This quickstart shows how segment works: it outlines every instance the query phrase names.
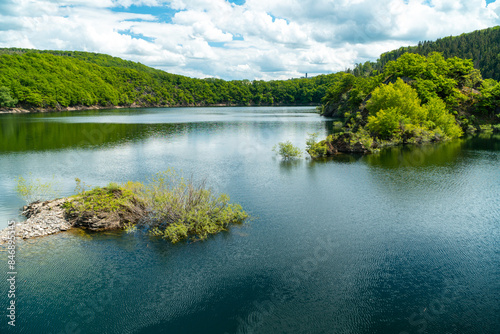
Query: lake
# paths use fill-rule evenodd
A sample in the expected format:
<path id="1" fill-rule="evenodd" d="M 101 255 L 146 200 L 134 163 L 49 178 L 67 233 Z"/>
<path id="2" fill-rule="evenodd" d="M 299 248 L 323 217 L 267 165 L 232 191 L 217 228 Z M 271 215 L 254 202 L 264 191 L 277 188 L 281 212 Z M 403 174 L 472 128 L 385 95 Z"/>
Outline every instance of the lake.
<path id="1" fill-rule="evenodd" d="M 252 215 L 252 221 L 201 242 L 172 244 L 137 233 L 131 235 L 124 232 L 88 233 L 77 231 L 21 242 L 17 247 L 16 328 L 8 328 L 5 308 L 8 302 L 6 278 L 0 284 L 2 312 L 0 333 L 441 333 L 500 333 L 500 135 L 481 135 L 440 144 L 389 149 L 367 156 L 345 155 L 317 161 L 305 158 L 285 163 L 270 150 L 276 143 L 289 140 L 303 149 L 309 133 L 318 132 L 321 138 L 334 131 L 333 120 L 320 117 L 311 107 L 249 108 L 206 108 L 132 109 L 0 116 L 0 227 L 5 228 L 10 219 L 17 219 L 23 202 L 15 194 L 16 176 L 30 176 L 44 181 L 57 180 L 62 197 L 74 193 L 75 177 L 92 186 L 103 186 L 110 182 L 145 181 L 154 173 L 172 168 L 196 180 L 206 180 L 215 191 L 226 193 Z M 7 274 L 7 253 L 3 251 L 1 264 L 2 278 Z"/>

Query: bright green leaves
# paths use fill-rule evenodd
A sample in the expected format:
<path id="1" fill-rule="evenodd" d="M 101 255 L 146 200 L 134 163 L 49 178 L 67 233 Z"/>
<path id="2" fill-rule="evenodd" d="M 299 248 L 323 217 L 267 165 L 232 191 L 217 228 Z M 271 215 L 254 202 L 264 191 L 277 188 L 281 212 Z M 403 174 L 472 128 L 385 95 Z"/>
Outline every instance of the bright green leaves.
<path id="1" fill-rule="evenodd" d="M 445 101 L 449 108 L 456 107 L 463 97 L 460 91 L 464 86 L 474 87 L 480 83 L 482 79 L 480 72 L 474 68 L 472 61 L 468 59 L 461 59 L 456 57 L 445 59 L 442 54 L 434 52 L 425 57 L 417 54 L 409 53 L 404 54 L 396 60 L 388 62 L 385 67 L 384 75 L 388 77 L 399 78 L 406 78 L 416 90 L 420 99 L 424 103 L 428 102 L 430 99 L 438 97 Z"/>
<path id="2" fill-rule="evenodd" d="M 398 79 L 395 84 L 382 85 L 374 90 L 371 97 L 366 106 L 370 113 L 367 126 L 369 130 L 380 135 L 383 139 L 389 139 L 399 131 L 403 131 L 408 124 L 413 124 L 420 125 L 427 117 L 427 110 L 421 106 L 417 92 L 410 86 L 405 83 L 402 79 Z"/>
<path id="3" fill-rule="evenodd" d="M 497 114 L 500 107 L 500 83 L 492 79 L 488 79 L 483 82 L 480 90 L 482 94 L 479 104 L 479 109 L 481 113 L 493 116 L 496 112 Z"/>
<path id="4" fill-rule="evenodd" d="M 9 88 L 2 86 L 0 86 L 0 107 L 5 107 L 10 108 L 15 107 L 18 101 L 11 96 L 11 92 Z"/>
<path id="5" fill-rule="evenodd" d="M 450 138 L 456 138 L 461 137 L 463 133 L 461 129 L 458 125 L 456 121 L 454 116 L 447 111 L 446 104 L 442 100 L 438 98 L 434 98 L 427 103 L 423 106 L 427 111 L 427 120 L 425 124 L 427 129 L 435 130 L 439 129 L 442 133 Z"/>
<path id="6" fill-rule="evenodd" d="M 398 108 L 389 108 L 385 110 L 380 110 L 374 115 L 368 117 L 368 122 L 367 127 L 370 131 L 378 134 L 381 138 L 385 139 L 389 139 L 393 137 L 404 125 L 407 121 L 404 118 L 399 112 Z"/>
<path id="7" fill-rule="evenodd" d="M 205 240 L 210 235 L 226 230 L 230 224 L 240 223 L 249 217 L 239 204 L 231 204 L 229 196 L 222 194 L 218 196 L 214 195 L 211 190 L 206 188 L 204 183 L 194 184 L 192 180 L 186 180 L 178 175 L 172 170 L 155 174 L 150 180 L 148 184 L 141 186 L 130 182 L 126 187 L 131 187 L 145 203 L 149 212 L 149 219 L 146 224 L 152 234 L 167 239 L 174 243 L 189 238 L 193 240 Z"/>
<path id="8" fill-rule="evenodd" d="M 371 97 L 366 106 L 370 113 L 368 117 L 367 129 L 384 139 L 391 139 L 397 135 L 403 136 L 404 133 L 411 136 L 415 132 L 421 132 L 421 130 L 435 131 L 437 134 L 446 136 L 450 138 L 456 138 L 461 136 L 462 132 L 460 128 L 456 123 L 454 116 L 448 112 L 446 105 L 442 100 L 437 97 L 432 97 L 427 104 L 422 105 L 416 90 L 399 78 L 394 84 L 390 83 L 386 85 L 382 85 L 374 90 Z"/>
<path id="9" fill-rule="evenodd" d="M 51 181 L 45 182 L 38 178 L 34 179 L 31 174 L 26 178 L 20 176 L 16 179 L 17 183 L 15 189 L 19 196 L 28 204 L 38 201 L 50 200 L 58 196 L 61 190 L 60 185 L 53 177 Z"/>
<path id="10" fill-rule="evenodd" d="M 302 155 L 300 148 L 294 146 L 290 141 L 285 141 L 287 142 L 281 142 L 276 145 L 273 147 L 273 151 L 278 154 L 285 160 L 300 158 Z"/>
<path id="11" fill-rule="evenodd" d="M 19 50 L 0 49 L 0 86 L 6 86 L 11 89 L 11 98 L 17 98 L 24 106 L 42 108 L 56 108 L 81 105 L 90 106 L 111 106 L 136 104 L 143 106 L 153 106 L 231 104 L 241 105 L 296 104 L 319 103 L 330 85 L 338 80 L 338 74 L 320 75 L 313 77 L 287 80 L 263 81 L 236 80 L 228 81 L 213 78 L 197 79 L 171 74 L 136 63 L 105 55 L 81 52 L 69 52 L 30 50 Z M 5 107 L 11 107 L 11 103 L 4 102 Z"/>

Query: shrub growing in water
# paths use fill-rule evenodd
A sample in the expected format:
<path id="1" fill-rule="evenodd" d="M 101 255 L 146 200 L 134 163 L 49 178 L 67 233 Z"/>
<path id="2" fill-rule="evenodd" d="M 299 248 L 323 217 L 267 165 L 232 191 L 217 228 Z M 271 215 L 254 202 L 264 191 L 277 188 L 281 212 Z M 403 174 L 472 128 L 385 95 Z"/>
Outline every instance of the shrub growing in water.
<path id="1" fill-rule="evenodd" d="M 199 240 L 204 240 L 211 234 L 215 234 L 226 229 L 231 223 L 241 223 L 249 217 L 239 204 L 229 204 L 230 198 L 224 194 L 217 196 L 213 194 L 211 190 L 207 189 L 205 182 L 195 183 L 191 180 L 186 180 L 178 175 L 172 170 L 155 174 L 143 188 L 134 187 L 137 194 L 145 203 L 149 213 L 149 217 L 144 223 L 153 235 L 160 236 L 174 243 L 184 239 Z"/>
<path id="2" fill-rule="evenodd" d="M 273 147 L 273 151 L 280 155 L 284 160 L 299 158 L 302 156 L 302 152 L 299 148 L 294 146 L 290 141 L 285 141 L 287 142 L 281 142 L 276 145 Z"/>
<path id="3" fill-rule="evenodd" d="M 17 183 L 15 189 L 19 196 L 28 204 L 39 201 L 49 200 L 59 196 L 60 189 L 59 188 L 59 184 L 54 180 L 46 182 L 42 182 L 40 178 L 34 179 L 32 178 L 31 173 L 27 179 L 21 176 L 16 178 Z"/>

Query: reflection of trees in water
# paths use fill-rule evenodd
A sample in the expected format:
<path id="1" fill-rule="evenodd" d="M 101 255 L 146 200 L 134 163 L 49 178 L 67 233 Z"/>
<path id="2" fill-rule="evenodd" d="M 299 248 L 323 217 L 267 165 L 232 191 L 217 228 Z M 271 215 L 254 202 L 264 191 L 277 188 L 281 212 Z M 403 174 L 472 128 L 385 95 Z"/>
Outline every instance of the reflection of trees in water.
<path id="1" fill-rule="evenodd" d="M 280 163 L 280 170 L 284 172 L 289 173 L 294 170 L 303 165 L 304 162 L 303 159 L 289 159 L 285 160 L 281 160 Z"/>
<path id="2" fill-rule="evenodd" d="M 13 117 L 2 117 L 0 124 L 0 152 L 14 152 L 37 151 L 70 148 L 98 146 L 109 144 L 114 144 L 128 140 L 144 136 L 146 132 L 144 126 L 129 124 L 95 123 L 75 123 L 23 121 Z"/>
<path id="3" fill-rule="evenodd" d="M 478 149 L 492 151 L 500 151 L 500 134 L 486 133 L 482 133 L 469 139 L 466 144 L 465 148 Z"/>
<path id="4" fill-rule="evenodd" d="M 437 144 L 412 145 L 383 149 L 380 153 L 372 154 L 365 156 L 363 160 L 370 166 L 374 166 L 384 168 L 417 167 L 440 166 L 447 166 L 456 163 L 457 159 L 461 154 L 467 140 L 459 139 Z"/>
<path id="5" fill-rule="evenodd" d="M 309 167 L 313 167 L 317 165 L 325 164 L 334 162 L 339 163 L 349 164 L 354 163 L 360 160 L 363 156 L 364 155 L 358 154 L 339 154 L 334 156 L 328 157 L 323 157 L 319 158 L 311 159 L 307 162 Z"/>
<path id="6" fill-rule="evenodd" d="M 186 130 L 191 128 L 193 124 L 139 124 L 117 123 L 74 123 L 43 121 L 34 121 L 8 116 L 0 118 L 0 152 L 16 152 L 52 150 L 70 148 L 78 148 L 99 147 L 120 144 L 126 142 L 142 140 L 151 137 L 169 137 L 186 134 Z M 207 126 L 216 127 L 215 123 Z"/>
<path id="7" fill-rule="evenodd" d="M 471 181 L 471 175 L 477 171 L 477 167 L 484 164 L 484 159 L 498 159 L 499 154 L 483 154 L 481 144 L 475 136 L 474 138 L 455 140 L 438 144 L 414 145 L 383 150 L 378 154 L 367 155 L 363 160 L 368 167 L 368 172 L 373 176 L 371 180 L 380 186 L 383 191 L 391 197 L 401 200 L 407 196 L 439 196 L 467 191 L 466 187 Z M 482 159 L 477 159 L 479 154 Z"/>
<path id="8" fill-rule="evenodd" d="M 17 152 L 54 150 L 58 149 L 99 147 L 143 140 L 150 137 L 157 138 L 172 138 L 192 133 L 219 134 L 228 130 L 234 133 L 246 134 L 248 138 L 243 137 L 244 142 L 240 142 L 240 150 L 248 154 L 258 154 L 264 143 L 281 133 L 286 133 L 288 138 L 296 138 L 311 131 L 311 123 L 307 121 L 289 122 L 289 118 L 262 114 L 253 115 L 247 119 L 231 118 L 220 121 L 196 121 L 192 116 L 183 122 L 181 116 L 178 123 L 140 123 L 140 116 L 136 123 L 103 123 L 110 114 L 104 111 L 94 111 L 90 110 L 79 113 L 66 112 L 47 114 L 0 115 L 0 152 Z M 317 125 L 320 132 L 324 129 L 328 132 L 328 122 L 322 122 Z M 135 115 L 133 111 L 127 110 L 122 110 L 115 112 L 120 116 L 130 114 Z"/>

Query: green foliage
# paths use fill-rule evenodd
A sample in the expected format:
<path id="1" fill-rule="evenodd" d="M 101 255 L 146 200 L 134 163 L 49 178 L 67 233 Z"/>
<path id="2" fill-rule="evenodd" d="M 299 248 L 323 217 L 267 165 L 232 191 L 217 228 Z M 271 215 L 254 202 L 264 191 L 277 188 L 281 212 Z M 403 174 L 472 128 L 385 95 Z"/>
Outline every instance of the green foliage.
<path id="1" fill-rule="evenodd" d="M 478 108 L 481 113 L 485 115 L 493 116 L 499 110 L 500 104 L 500 83 L 490 79 L 491 80 L 485 80 L 482 85 L 480 89 L 481 94 L 482 94 L 480 99 Z"/>
<path id="2" fill-rule="evenodd" d="M 404 54 L 409 53 L 419 54 L 425 56 L 434 52 L 438 52 L 442 53 L 445 59 L 456 57 L 472 60 L 472 64 L 481 72 L 483 77 L 500 80 L 500 68 L 498 65 L 500 50 L 500 45 L 497 40 L 500 40 L 500 29 L 494 27 L 454 37 L 447 37 L 439 39 L 436 41 L 425 41 L 421 42 L 416 46 L 404 47 L 381 55 L 379 60 L 375 63 L 371 63 L 371 68 L 381 71 L 388 62 L 398 59 Z M 464 80 L 463 84 L 473 86 L 475 81 L 474 76 L 478 72 L 469 72 L 470 78 L 466 75 L 461 77 L 460 72 L 454 72 L 460 76 L 453 79 Z M 465 82 L 470 79 L 472 82 Z"/>
<path id="3" fill-rule="evenodd" d="M 174 243 L 185 239 L 196 240 L 205 240 L 211 235 L 226 230 L 232 224 L 242 223 L 249 217 L 239 204 L 231 204 L 229 196 L 223 194 L 216 196 L 205 185 L 205 181 L 197 184 L 178 175 L 175 171 L 171 170 L 155 174 L 146 184 L 130 181 L 120 185 L 112 182 L 105 187 L 96 187 L 90 190 L 85 190 L 81 181 L 77 178 L 77 186 L 78 194 L 64 204 L 67 215 L 78 216 L 88 213 L 118 212 L 136 207 L 138 203 L 145 208 L 142 218 L 137 223 L 127 223 L 124 227 L 128 234 L 136 231 L 139 227 L 146 228 L 151 235 L 162 237 Z"/>
<path id="4" fill-rule="evenodd" d="M 124 229 L 127 234 L 128 232 L 128 234 L 137 232 L 137 225 L 129 222 L 125 224 L 123 229 Z"/>
<path id="5" fill-rule="evenodd" d="M 315 132 L 316 133 L 308 133 L 308 137 L 306 140 L 306 151 L 307 151 L 313 146 L 317 143 L 317 138 L 318 140 L 319 133 Z"/>
<path id="6" fill-rule="evenodd" d="M 444 100 L 450 108 L 456 107 L 460 99 L 464 97 L 460 91 L 466 84 L 470 84 L 472 88 L 482 80 L 481 75 L 474 69 L 472 61 L 465 59 L 460 59 L 455 57 L 445 60 L 441 53 L 431 53 L 426 57 L 416 54 L 406 53 L 396 60 L 387 63 L 384 70 L 384 75 L 395 78 L 399 78 L 404 77 L 412 80 L 411 84 L 416 90 L 422 102 L 427 103 L 430 99 L 438 97 Z"/>
<path id="7" fill-rule="evenodd" d="M 276 145 L 273 147 L 273 151 L 278 154 L 285 160 L 300 158 L 302 155 L 300 148 L 294 146 L 290 141 L 285 141 L 287 142 L 281 142 Z"/>
<path id="8" fill-rule="evenodd" d="M 321 113 L 326 116 L 338 116 L 342 115 L 346 112 L 357 109 L 373 89 L 381 83 L 382 78 L 381 76 L 369 77 L 356 77 L 349 73 L 338 73 L 337 76 L 338 81 L 331 85 L 327 91 L 325 96 L 322 100 L 323 104 L 321 109 Z"/>
<path id="9" fill-rule="evenodd" d="M 493 128 L 491 124 L 483 124 L 485 125 L 480 125 L 480 131 L 483 132 L 487 132 L 485 133 L 492 132 L 493 132 Z"/>
<path id="10" fill-rule="evenodd" d="M 382 85 L 374 90 L 371 97 L 366 106 L 369 112 L 367 128 L 374 133 L 378 134 L 382 139 L 393 139 L 394 136 L 401 138 L 405 135 L 409 137 L 421 136 L 422 133 L 432 131 L 439 137 L 457 138 L 461 136 L 462 132 L 455 119 L 447 110 L 446 105 L 441 99 L 437 97 L 431 98 L 428 103 L 422 106 L 416 90 L 399 78 L 398 78 L 395 84 Z"/>
<path id="11" fill-rule="evenodd" d="M 395 84 L 382 85 L 374 90 L 371 98 L 367 103 L 366 108 L 371 112 L 368 121 L 367 128 L 371 131 L 378 134 L 384 139 L 391 139 L 397 132 L 404 131 L 406 126 L 410 124 L 421 125 L 427 117 L 427 110 L 421 107 L 417 92 L 402 80 L 398 79 Z"/>
<path id="12" fill-rule="evenodd" d="M 326 143 L 327 141 L 331 141 L 332 135 L 329 135 L 326 140 L 321 141 L 313 144 L 306 150 L 309 155 L 313 158 L 316 158 L 326 156 L 328 152 L 328 148 Z"/>
<path id="13" fill-rule="evenodd" d="M 427 111 L 427 119 L 425 124 L 427 129 L 442 131 L 444 135 L 448 136 L 450 138 L 457 138 L 462 137 L 463 133 L 460 127 L 457 123 L 455 118 L 452 114 L 447 111 L 446 105 L 441 99 L 437 98 L 433 98 L 427 103 L 423 106 Z"/>
<path id="14" fill-rule="evenodd" d="M 82 194 L 88 190 L 92 188 L 92 186 L 83 182 L 78 178 L 75 178 L 76 185 L 75 189 L 75 193 L 80 194 Z"/>
<path id="15" fill-rule="evenodd" d="M 10 108 L 15 107 L 16 103 L 17 105 L 17 100 L 13 98 L 12 98 L 11 94 L 10 89 L 4 86 L 0 86 L 0 107 L 5 107 Z"/>
<path id="16" fill-rule="evenodd" d="M 115 191 L 120 189 L 120 185 L 116 184 L 118 183 L 111 182 L 105 187 L 111 191 Z"/>
<path id="17" fill-rule="evenodd" d="M 483 82 L 480 72 L 474 68 L 472 61 L 453 57 L 446 59 L 440 53 L 431 53 L 426 57 L 418 54 L 404 53 L 398 59 L 387 62 L 383 72 L 375 72 L 358 77 L 350 73 L 344 73 L 336 83 L 332 85 L 324 99 L 322 111 L 324 115 L 345 115 L 344 129 L 350 134 L 338 135 L 310 147 L 308 151 L 311 156 L 321 156 L 339 151 L 361 151 L 363 146 L 369 151 L 384 146 L 405 143 L 417 143 L 457 138 L 464 135 L 460 125 L 464 128 L 473 128 L 476 120 L 472 114 L 483 108 L 489 117 L 498 109 L 500 94 L 500 85 L 492 79 Z M 479 87 L 482 82 L 481 95 L 473 87 Z"/>
<path id="18" fill-rule="evenodd" d="M 40 178 L 34 179 L 30 173 L 29 178 L 25 179 L 24 177 L 20 176 L 16 178 L 17 183 L 15 189 L 19 196 L 28 204 L 38 201 L 43 201 L 52 199 L 59 196 L 60 191 L 60 187 L 58 182 L 54 178 L 50 181 L 46 182 L 42 182 Z"/>
<path id="19" fill-rule="evenodd" d="M 116 212 L 124 207 L 129 206 L 129 203 L 135 199 L 133 192 L 129 190 L 120 188 L 95 187 L 94 189 L 80 193 L 71 201 L 66 202 L 64 205 L 68 214 L 75 215 L 79 215 L 85 212 Z"/>
<path id="20" fill-rule="evenodd" d="M 197 185 L 190 181 L 178 176 L 172 169 L 168 171 L 156 174 L 140 191 L 140 196 L 145 202 L 151 214 L 147 224 L 151 234 L 165 238 L 174 243 L 187 238 L 194 240 L 204 240 L 210 235 L 227 229 L 230 224 L 242 222 L 249 217 L 238 204 L 229 204 L 230 198 L 224 194 L 217 196 L 205 187 L 204 181 Z"/>
<path id="21" fill-rule="evenodd" d="M 409 123 L 407 119 L 402 115 L 399 112 L 398 108 L 389 108 L 385 110 L 380 110 L 374 115 L 368 117 L 368 121 L 367 128 L 371 131 L 379 135 L 383 139 L 389 139 L 391 138 L 407 124 Z"/>
<path id="22" fill-rule="evenodd" d="M 21 49 L 0 49 L 0 85 L 10 90 L 13 101 L 17 99 L 22 106 L 41 108 L 57 108 L 82 105 L 87 106 L 127 106 L 134 103 L 141 106 L 226 105 L 295 105 L 318 104 L 328 88 L 337 78 L 336 74 L 322 75 L 311 78 L 269 81 L 270 82 L 241 80 L 227 81 L 213 78 L 197 79 L 171 74 L 136 63 L 105 55 L 82 52 L 48 51 Z M 0 107 L 2 102 L 2 94 L 0 89 Z M 13 104 L 9 102 L 8 108 Z"/>

